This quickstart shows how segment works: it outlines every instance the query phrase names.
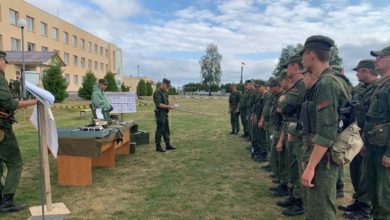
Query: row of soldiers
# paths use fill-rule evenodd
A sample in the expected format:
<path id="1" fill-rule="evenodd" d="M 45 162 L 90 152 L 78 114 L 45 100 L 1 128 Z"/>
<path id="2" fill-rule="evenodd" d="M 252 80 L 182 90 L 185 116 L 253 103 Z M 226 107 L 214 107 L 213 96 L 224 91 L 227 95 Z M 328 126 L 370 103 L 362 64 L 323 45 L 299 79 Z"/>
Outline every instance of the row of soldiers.
<path id="1" fill-rule="evenodd" d="M 329 219 L 336 219 L 336 196 L 343 196 L 342 187 L 343 166 L 336 165 L 330 153 L 338 136 L 344 129 L 341 110 L 349 103 L 356 103 L 353 118 L 361 129 L 364 146 L 359 154 L 354 158 L 349 166 L 354 193 L 352 204 L 337 207 L 344 212 L 343 216 L 348 219 L 367 219 L 390 220 L 390 214 L 390 46 L 380 51 L 371 51 L 371 55 L 376 57 L 376 61 L 369 59 L 360 61 L 354 70 L 360 83 L 357 88 L 353 89 L 351 83 L 339 68 L 329 66 L 330 50 L 334 45 L 334 40 L 325 36 L 316 35 L 307 38 L 303 49 L 296 55 L 289 57 L 288 61 L 280 66 L 282 70 L 278 77 L 270 78 L 267 83 L 262 80 L 246 80 L 245 85 L 245 92 L 241 95 L 234 84 L 229 99 L 229 110 L 231 118 L 232 134 L 239 134 L 239 115 L 243 128 L 243 137 L 251 142 L 250 150 L 253 160 L 260 162 L 269 161 L 269 165 L 262 166 L 263 169 L 271 172 L 272 181 L 278 185 L 269 189 L 274 196 L 287 196 L 285 200 L 278 201 L 277 205 L 284 208 L 282 214 L 286 216 L 304 215 L 308 220 Z"/>

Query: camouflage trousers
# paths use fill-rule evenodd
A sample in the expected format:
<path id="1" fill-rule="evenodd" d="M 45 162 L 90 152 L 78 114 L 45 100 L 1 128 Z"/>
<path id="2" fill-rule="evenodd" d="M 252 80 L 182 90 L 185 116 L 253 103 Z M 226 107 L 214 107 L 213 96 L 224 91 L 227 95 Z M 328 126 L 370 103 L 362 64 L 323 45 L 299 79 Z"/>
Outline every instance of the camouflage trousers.
<path id="1" fill-rule="evenodd" d="M 369 204 L 370 202 L 367 193 L 367 172 L 366 174 L 367 158 L 363 157 L 359 154 L 355 156 L 355 157 L 351 162 L 349 167 L 350 171 L 351 181 L 355 192 L 353 196 L 358 202 Z"/>
<path id="2" fill-rule="evenodd" d="M 387 168 L 382 165 L 382 159 L 384 154 L 383 150 L 382 152 L 368 150 L 367 161 L 367 165 L 366 169 L 367 175 L 367 191 L 373 207 L 372 211 L 372 215 L 374 219 L 379 220 L 386 220 L 390 219 L 390 169 L 388 166 Z"/>
<path id="3" fill-rule="evenodd" d="M 287 156 L 287 151 L 285 146 L 281 152 L 276 151 L 276 146 L 278 143 L 281 133 L 280 131 L 274 131 L 272 140 L 271 151 L 271 164 L 273 172 L 275 170 L 280 181 L 280 184 L 287 185 L 289 181 L 288 175 Z"/>
<path id="4" fill-rule="evenodd" d="M 246 118 L 246 114 L 244 114 L 241 112 L 240 111 L 241 115 L 240 113 L 241 121 L 244 133 L 247 134 L 248 134 L 248 131 L 247 126 L 248 122 Z"/>
<path id="5" fill-rule="evenodd" d="M 239 114 L 233 111 L 233 112 L 230 113 L 230 116 L 231 128 L 233 132 L 239 132 L 240 128 L 239 130 Z"/>
<path id="6" fill-rule="evenodd" d="M 301 184 L 300 177 L 299 167 L 301 163 L 301 159 L 298 159 L 301 154 L 301 149 L 303 144 L 301 139 L 298 137 L 293 141 L 288 141 L 287 147 L 288 149 L 288 157 L 289 175 L 289 179 L 290 187 L 292 190 L 292 194 L 294 198 L 302 198 L 302 188 Z"/>
<path id="7" fill-rule="evenodd" d="M 0 171 L 1 177 L 0 192 L 3 194 L 15 194 L 17 188 L 19 184 L 20 178 L 22 172 L 23 164 L 19 146 L 12 128 L 10 129 L 3 129 L 4 133 L 4 139 L 0 143 Z"/>
<path id="8" fill-rule="evenodd" d="M 155 134 L 155 141 L 156 145 L 160 145 L 162 136 L 164 139 L 165 144 L 168 145 L 170 144 L 170 130 L 169 126 L 168 113 L 161 111 L 157 112 L 155 112 L 156 120 L 156 124 L 157 126 Z"/>

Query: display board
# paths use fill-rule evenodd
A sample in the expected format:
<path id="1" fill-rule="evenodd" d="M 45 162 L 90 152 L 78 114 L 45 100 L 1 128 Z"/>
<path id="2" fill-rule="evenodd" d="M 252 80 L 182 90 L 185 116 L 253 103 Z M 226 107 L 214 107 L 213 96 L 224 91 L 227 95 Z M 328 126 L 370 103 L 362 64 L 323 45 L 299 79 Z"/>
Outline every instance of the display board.
<path id="1" fill-rule="evenodd" d="M 107 97 L 110 103 L 113 107 L 113 111 L 110 113 L 131 113 L 136 112 L 136 94 L 128 92 L 104 92 Z"/>

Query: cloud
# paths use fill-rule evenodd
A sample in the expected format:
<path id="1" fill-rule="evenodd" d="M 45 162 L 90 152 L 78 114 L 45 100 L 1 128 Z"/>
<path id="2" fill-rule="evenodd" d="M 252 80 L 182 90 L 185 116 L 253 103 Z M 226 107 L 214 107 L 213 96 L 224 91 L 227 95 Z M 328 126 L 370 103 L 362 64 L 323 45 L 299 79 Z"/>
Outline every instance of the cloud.
<path id="1" fill-rule="evenodd" d="M 240 63 L 245 60 L 244 74 L 245 78 L 268 78 L 276 64 L 277 54 L 284 47 L 290 44 L 303 43 L 308 36 L 316 34 L 321 34 L 329 36 L 334 39 L 339 48 L 346 70 L 355 65 L 358 60 L 367 56 L 367 48 L 380 47 L 390 44 L 390 20 L 386 19 L 390 11 L 390 5 L 386 4 L 377 7 L 370 1 L 353 2 L 345 0 L 319 1 L 306 1 L 284 0 L 277 1 L 265 0 L 218 0 L 214 1 L 202 0 L 187 5 L 169 12 L 160 13 L 159 9 L 146 8 L 142 1 L 134 0 L 108 0 L 104 1 L 96 0 L 79 1 L 75 0 L 66 1 L 26 0 L 39 7 L 54 14 L 59 9 L 60 17 L 88 31 L 116 44 L 124 50 L 124 70 L 127 75 L 135 75 L 137 64 L 141 65 L 142 72 L 156 80 L 161 79 L 164 74 L 172 79 L 178 85 L 190 81 L 199 81 L 199 57 L 179 57 L 183 53 L 203 54 L 207 44 L 214 43 L 218 45 L 220 52 L 223 56 L 222 67 L 223 73 L 222 82 L 238 81 L 240 73 Z M 274 56 L 261 58 L 244 56 L 241 54 L 264 54 L 266 52 Z M 162 53 L 175 55 L 163 57 L 155 55 Z M 355 78 L 351 72 L 346 71 L 351 78 Z M 138 18 L 143 22 L 137 22 Z M 159 3 L 163 8 L 164 4 Z"/>

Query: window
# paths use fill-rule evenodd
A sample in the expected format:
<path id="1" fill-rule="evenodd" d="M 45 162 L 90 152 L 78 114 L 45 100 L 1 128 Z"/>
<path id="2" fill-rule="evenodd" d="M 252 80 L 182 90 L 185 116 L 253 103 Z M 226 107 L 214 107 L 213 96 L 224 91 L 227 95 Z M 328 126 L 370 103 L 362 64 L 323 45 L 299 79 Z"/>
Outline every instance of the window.
<path id="1" fill-rule="evenodd" d="M 3 50 L 3 37 L 4 36 L 0 35 L 0 50 Z M 0 7 L 0 9 L 1 9 L 1 8 Z"/>
<path id="2" fill-rule="evenodd" d="M 65 80 L 67 83 L 68 84 L 69 84 L 70 78 L 70 74 L 65 74 Z"/>
<path id="3" fill-rule="evenodd" d="M 90 69 L 91 71 L 92 67 L 92 60 L 88 60 L 88 69 Z"/>
<path id="4" fill-rule="evenodd" d="M 92 51 L 92 43 L 90 42 L 88 42 L 88 52 L 91 53 Z"/>
<path id="5" fill-rule="evenodd" d="M 113 58 L 112 56 L 113 60 L 113 64 L 115 67 L 116 63 L 115 61 L 116 61 L 115 57 L 116 59 L 115 55 L 115 51 L 113 51 Z"/>
<path id="6" fill-rule="evenodd" d="M 26 15 L 27 29 L 29 31 L 34 32 L 34 18 L 27 16 Z"/>
<path id="7" fill-rule="evenodd" d="M 100 47 L 100 56 L 103 56 L 103 51 L 104 51 L 103 47 Z"/>
<path id="8" fill-rule="evenodd" d="M 72 43 L 73 47 L 77 47 L 77 38 L 74 34 L 72 37 Z"/>
<path id="9" fill-rule="evenodd" d="M 80 46 L 84 51 L 85 47 L 85 41 L 86 40 L 82 39 L 80 41 Z"/>
<path id="10" fill-rule="evenodd" d="M 40 25 L 40 32 L 42 36 L 47 36 L 48 32 L 47 34 L 47 24 L 43 22 L 41 22 Z"/>
<path id="11" fill-rule="evenodd" d="M 69 34 L 67 32 L 63 32 L 63 41 L 65 44 L 69 44 Z"/>
<path id="12" fill-rule="evenodd" d="M 59 32 L 58 28 L 53 27 L 52 30 L 52 39 L 58 41 L 59 37 L 58 34 L 59 36 Z"/>
<path id="13" fill-rule="evenodd" d="M 94 44 L 94 53 L 97 54 L 98 54 L 98 45 L 96 44 Z"/>
<path id="14" fill-rule="evenodd" d="M 69 54 L 68 53 L 64 53 L 64 62 L 67 66 L 68 64 L 69 58 Z"/>
<path id="15" fill-rule="evenodd" d="M 108 53 L 109 53 L 107 48 L 106 50 L 105 48 L 105 57 L 108 57 Z"/>
<path id="16" fill-rule="evenodd" d="M 36 47 L 34 43 L 28 42 L 27 45 L 27 51 L 35 51 L 36 49 Z"/>
<path id="17" fill-rule="evenodd" d="M 75 55 L 73 55 L 73 66 L 76 66 L 77 68 L 78 64 L 78 57 Z"/>
<path id="18" fill-rule="evenodd" d="M 98 68 L 98 62 L 96 60 L 94 63 L 94 68 L 97 72 Z"/>
<path id="19" fill-rule="evenodd" d="M 73 75 L 73 83 L 76 85 L 78 85 L 78 75 Z"/>
<path id="20" fill-rule="evenodd" d="M 52 51 L 59 55 L 60 53 L 60 51 L 56 49 L 55 49 Z"/>
<path id="21" fill-rule="evenodd" d="M 105 72 L 108 72 L 109 70 L 108 64 L 106 64 L 105 67 Z"/>
<path id="22" fill-rule="evenodd" d="M 9 8 L 10 22 L 11 24 L 16 25 L 17 25 L 17 22 L 19 18 L 19 13 L 17 11 L 10 9 Z"/>
<path id="23" fill-rule="evenodd" d="M 20 51 L 20 40 L 15 38 L 11 38 L 11 51 Z"/>
<path id="24" fill-rule="evenodd" d="M 82 68 L 85 68 L 85 58 L 83 57 L 82 56 L 80 64 Z"/>
<path id="25" fill-rule="evenodd" d="M 48 47 L 42 46 L 41 49 L 42 52 L 48 52 Z"/>
<path id="26" fill-rule="evenodd" d="M 100 63 L 100 70 L 103 71 L 104 71 L 104 64 L 102 63 Z"/>

